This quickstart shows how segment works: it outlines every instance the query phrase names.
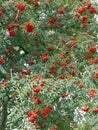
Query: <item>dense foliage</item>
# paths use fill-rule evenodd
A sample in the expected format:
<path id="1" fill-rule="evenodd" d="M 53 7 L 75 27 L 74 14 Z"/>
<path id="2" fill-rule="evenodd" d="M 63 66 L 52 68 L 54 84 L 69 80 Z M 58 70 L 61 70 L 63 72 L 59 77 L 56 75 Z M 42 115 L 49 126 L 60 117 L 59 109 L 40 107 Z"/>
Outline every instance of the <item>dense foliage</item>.
<path id="1" fill-rule="evenodd" d="M 97 33 L 98 33 L 96 17 L 97 13 L 97 9 L 96 5 L 92 4 L 90 0 L 15 0 L 10 1 L 0 1 L 0 69 L 0 130 L 32 130 L 36 129 L 45 130 L 97 130 L 98 126 L 98 82 L 98 37 Z"/>

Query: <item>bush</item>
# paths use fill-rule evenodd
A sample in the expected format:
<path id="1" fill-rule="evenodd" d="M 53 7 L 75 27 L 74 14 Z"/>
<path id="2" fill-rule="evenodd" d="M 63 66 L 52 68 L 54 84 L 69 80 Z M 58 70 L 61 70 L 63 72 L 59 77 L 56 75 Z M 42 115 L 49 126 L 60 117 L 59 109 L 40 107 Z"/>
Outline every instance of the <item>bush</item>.
<path id="1" fill-rule="evenodd" d="M 0 14 L 0 26 L 1 30 L 0 35 L 0 76 L 1 80 L 0 85 L 0 109 L 1 113 L 0 120 L 0 124 L 1 130 L 29 130 L 33 129 L 48 130 L 88 130 L 92 129 L 93 130 L 97 129 L 97 121 L 98 105 L 97 101 L 98 95 L 97 93 L 98 89 L 97 87 L 98 83 L 98 56 L 97 33 L 97 26 L 98 26 L 96 21 L 97 7 L 92 3 L 88 0 L 73 0 L 75 1 L 67 0 L 30 0 L 8 1 L 4 0 L 6 1 L 1 1 Z"/>

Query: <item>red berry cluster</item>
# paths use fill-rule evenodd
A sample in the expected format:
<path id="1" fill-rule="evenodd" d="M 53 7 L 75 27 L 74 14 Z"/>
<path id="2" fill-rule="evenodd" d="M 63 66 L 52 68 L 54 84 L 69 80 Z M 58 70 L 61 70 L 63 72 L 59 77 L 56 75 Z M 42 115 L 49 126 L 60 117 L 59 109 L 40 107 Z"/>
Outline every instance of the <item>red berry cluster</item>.
<path id="1" fill-rule="evenodd" d="M 28 22 L 26 23 L 25 24 L 25 28 L 26 32 L 31 32 L 35 29 L 35 25 L 33 23 L 29 22 Z"/>

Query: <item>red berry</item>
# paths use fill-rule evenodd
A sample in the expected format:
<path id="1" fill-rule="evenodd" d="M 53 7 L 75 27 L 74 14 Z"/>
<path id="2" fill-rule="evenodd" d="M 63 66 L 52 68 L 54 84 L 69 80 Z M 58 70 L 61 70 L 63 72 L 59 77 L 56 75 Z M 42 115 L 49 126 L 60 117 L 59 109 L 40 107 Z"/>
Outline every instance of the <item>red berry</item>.
<path id="1" fill-rule="evenodd" d="M 28 77 L 25 75 L 19 75 L 19 78 L 22 79 Z"/>
<path id="2" fill-rule="evenodd" d="M 81 14 L 86 11 L 87 8 L 85 7 L 79 7 L 78 9 L 78 13 Z"/>
<path id="3" fill-rule="evenodd" d="M 38 105 L 42 104 L 42 102 L 40 98 L 37 98 L 36 100 L 36 104 L 38 104 Z"/>
<path id="4" fill-rule="evenodd" d="M 35 87 L 37 88 L 33 88 L 33 92 L 38 93 L 42 90 L 40 87 Z"/>
<path id="5" fill-rule="evenodd" d="M 42 87 L 47 83 L 44 81 L 40 83 L 41 88 Z"/>
<path id="6" fill-rule="evenodd" d="M 87 14 L 86 16 L 85 14 L 82 18 L 82 23 L 85 23 L 88 18 Z"/>
<path id="7" fill-rule="evenodd" d="M 5 63 L 5 62 L 1 57 L 0 59 L 0 64 L 4 65 Z"/>
<path id="8" fill-rule="evenodd" d="M 96 96 L 96 92 L 95 89 L 91 89 L 89 94 L 87 95 L 91 98 Z"/>
<path id="9" fill-rule="evenodd" d="M 49 60 L 49 56 L 42 56 L 42 62 L 45 63 Z"/>
<path id="10" fill-rule="evenodd" d="M 88 10 L 92 5 L 91 3 L 88 3 L 87 6 Z"/>
<path id="11" fill-rule="evenodd" d="M 26 32 L 31 32 L 35 29 L 35 25 L 32 23 L 28 22 L 25 24 L 25 28 Z"/>
<path id="12" fill-rule="evenodd" d="M 22 74 L 28 75 L 28 73 L 29 75 L 31 71 L 29 70 L 22 70 Z"/>
<path id="13" fill-rule="evenodd" d="M 82 107 L 81 110 L 85 112 L 88 112 L 90 108 L 88 106 L 86 107 Z"/>
<path id="14" fill-rule="evenodd" d="M 89 50 L 91 53 L 95 53 L 96 51 L 96 47 L 94 46 L 95 47 L 90 47 Z"/>
<path id="15" fill-rule="evenodd" d="M 88 25 L 89 24 L 85 22 L 82 24 L 83 28 L 86 28 Z"/>
<path id="16" fill-rule="evenodd" d="M 95 75 L 96 78 L 98 78 L 98 72 L 96 72 Z"/>
<path id="17" fill-rule="evenodd" d="M 83 2 L 83 0 L 80 0 L 80 2 Z"/>
<path id="18" fill-rule="evenodd" d="M 56 22 L 56 18 L 54 17 L 52 17 L 49 21 L 50 24 L 54 24 Z"/>
<path id="19" fill-rule="evenodd" d="M 16 36 L 16 31 L 14 30 L 10 30 L 9 33 L 10 36 L 12 37 Z"/>
<path id="20" fill-rule="evenodd" d="M 49 50 L 47 51 L 50 51 L 54 49 L 54 47 L 53 46 L 49 46 L 47 49 Z"/>
<path id="21" fill-rule="evenodd" d="M 79 85 L 79 88 L 83 88 L 84 86 L 83 82 L 82 84 L 81 82 Z"/>
<path id="22" fill-rule="evenodd" d="M 3 13 L 4 12 L 0 11 L 0 17 L 2 17 Z"/>
<path id="23" fill-rule="evenodd" d="M 96 14 L 97 11 L 96 10 L 93 6 L 91 6 L 89 11 L 90 11 L 91 14 Z"/>
<path id="24" fill-rule="evenodd" d="M 42 114 L 45 115 L 49 115 L 53 110 L 54 109 L 50 106 L 45 106 L 47 107 L 44 107 Z"/>
<path id="25" fill-rule="evenodd" d="M 58 10 L 58 14 L 64 14 L 66 10 L 66 7 L 65 7 L 62 9 Z"/>
<path id="26" fill-rule="evenodd" d="M 40 3 L 39 2 L 35 2 L 34 5 L 36 7 L 40 5 Z"/>
<path id="27" fill-rule="evenodd" d="M 70 95 L 68 93 L 64 93 L 60 95 L 63 97 L 61 98 L 64 98 Z"/>
<path id="28" fill-rule="evenodd" d="M 5 28 L 8 29 L 9 31 L 12 30 L 12 25 L 10 24 Z"/>
<path id="29" fill-rule="evenodd" d="M 98 113 L 98 108 L 96 108 L 92 111 L 95 113 Z"/>
<path id="30" fill-rule="evenodd" d="M 23 11 L 27 9 L 26 6 L 27 5 L 22 4 L 18 4 L 17 7 L 20 11 Z"/>

